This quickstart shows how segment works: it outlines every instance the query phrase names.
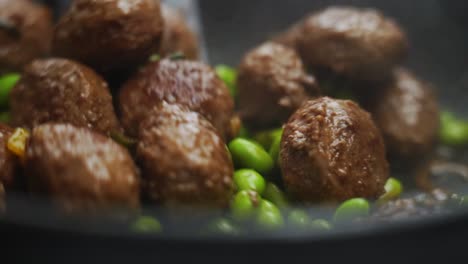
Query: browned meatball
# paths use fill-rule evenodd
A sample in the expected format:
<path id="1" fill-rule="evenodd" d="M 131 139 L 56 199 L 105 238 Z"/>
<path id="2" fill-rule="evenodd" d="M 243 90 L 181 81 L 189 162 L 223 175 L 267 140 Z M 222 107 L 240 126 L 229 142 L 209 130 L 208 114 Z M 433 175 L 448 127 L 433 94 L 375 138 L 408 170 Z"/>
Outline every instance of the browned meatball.
<path id="1" fill-rule="evenodd" d="M 306 64 L 311 67 L 327 68 L 338 74 L 355 79 L 372 81 L 385 79 L 390 69 L 404 60 L 408 47 L 407 38 L 398 25 L 390 19 L 385 17 L 378 11 L 371 9 L 360 9 L 348 7 L 331 7 L 312 15 L 303 22 L 301 36 L 298 40 L 297 46 L 300 54 Z"/>
<path id="2" fill-rule="evenodd" d="M 80 128 L 65 124 L 48 124 L 37 127 L 33 130 L 26 153 L 26 174 L 31 184 L 31 192 L 48 195 L 63 210 L 67 212 L 98 212 L 102 210 L 121 208 L 136 209 L 139 205 L 139 180 L 136 167 L 127 150 L 108 138 L 85 128 Z"/>
<path id="3" fill-rule="evenodd" d="M 38 125 L 49 122 L 56 122 L 69 123 L 77 126 L 90 128 L 102 133 L 107 134 L 112 131 L 119 130 L 119 124 L 113 108 L 111 95 L 105 81 L 92 70 L 85 66 L 75 62 L 63 59 L 47 59 L 43 60 L 37 60 L 26 66 L 23 76 L 17 85 L 13 88 L 10 99 L 12 118 L 12 125 L 26 127 L 31 129 Z"/>
<path id="4" fill-rule="evenodd" d="M 89 65 L 101 72 L 106 72 L 114 70 L 130 69 L 144 61 L 154 52 L 158 52 L 163 29 L 163 22 L 159 1 L 151 0 L 108 0 L 104 1 L 88 0 L 74 0 L 68 11 L 57 24 L 54 36 L 54 51 L 56 55 L 74 59 Z"/>
<path id="5" fill-rule="evenodd" d="M 9 151 L 7 147 L 7 143 L 10 137 L 13 133 L 13 129 L 5 125 L 0 124 L 0 181 L 6 189 L 13 187 L 15 179 L 15 174 L 18 167 L 18 161 L 15 155 Z"/>
<path id="6" fill-rule="evenodd" d="M 140 161 L 147 184 L 147 194 L 151 200 L 160 202 L 168 206 L 183 206 L 192 205 L 206 207 L 223 207 L 227 205 L 231 196 L 233 188 L 233 165 L 226 147 L 222 139 L 215 131 L 213 126 L 199 114 L 179 105 L 163 103 L 152 111 L 141 125 L 140 134 L 140 142 L 137 148 L 137 157 Z"/>
<path id="7" fill-rule="evenodd" d="M 282 125 L 290 116 L 299 107 L 312 96 L 316 96 L 319 92 L 315 79 L 304 71 L 303 64 L 296 52 L 288 47 L 270 42 L 268 42 L 249 52 L 244 58 L 239 67 L 237 84 L 239 96 L 239 104 L 242 120 L 252 128 L 267 128 Z"/>
<path id="8" fill-rule="evenodd" d="M 394 73 L 394 80 L 383 89 L 383 93 L 373 97 L 370 108 L 377 125 L 381 130 L 385 140 L 387 148 L 392 155 L 406 158 L 415 157 L 425 154 L 431 150 L 437 138 L 439 123 L 439 108 L 437 100 L 432 91 L 431 86 L 427 83 L 418 79 L 410 72 L 404 69 L 397 69 Z"/>
<path id="9" fill-rule="evenodd" d="M 28 0 L 0 0 L 0 72 L 20 71 L 24 65 L 36 58 L 43 56 L 49 52 L 53 28 L 52 16 L 50 10 L 45 7 Z"/>
<path id="10" fill-rule="evenodd" d="M 215 71 L 211 68 L 202 63 L 193 61 L 164 59 L 156 62 L 151 63 L 142 69 L 121 88 L 120 95 L 120 107 L 122 119 L 122 124 L 129 135 L 136 136 L 138 132 L 139 125 L 145 118 L 152 109 L 163 101 L 170 103 L 174 103 L 186 106 L 192 110 L 200 113 L 211 122 L 221 135 L 225 138 L 229 138 L 233 136 L 232 125 L 234 118 L 234 103 L 228 89 L 222 80 L 220 80 Z"/>
<path id="11" fill-rule="evenodd" d="M 178 52 L 182 52 L 187 59 L 197 59 L 199 50 L 198 45 L 198 41 L 196 35 L 192 32 L 187 23 L 187 22 L 179 11 L 172 8 L 166 5 L 162 5 L 162 13 L 164 20 L 164 29 L 163 36 L 161 44 L 160 52 L 159 52 L 161 56 L 165 56 Z"/>
<path id="12" fill-rule="evenodd" d="M 388 164 L 385 155 L 385 148 L 381 134 L 373 122 L 370 115 L 351 101 L 336 100 L 326 97 L 308 102 L 293 115 L 285 126 L 281 146 L 280 161 L 284 182 L 288 190 L 297 199 L 308 202 L 317 202 L 341 201 L 351 198 L 359 197 L 368 198 L 378 198 L 384 191 L 384 185 L 389 175 Z"/>

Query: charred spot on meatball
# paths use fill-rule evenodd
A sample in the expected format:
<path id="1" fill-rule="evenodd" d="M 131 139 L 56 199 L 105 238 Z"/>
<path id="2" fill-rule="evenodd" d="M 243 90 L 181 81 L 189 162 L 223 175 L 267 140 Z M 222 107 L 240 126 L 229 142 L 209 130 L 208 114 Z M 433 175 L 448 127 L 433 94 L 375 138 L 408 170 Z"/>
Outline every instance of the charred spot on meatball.
<path id="1" fill-rule="evenodd" d="M 353 102 L 324 97 L 319 99 L 309 101 L 296 112 L 292 116 L 285 126 L 281 144 L 280 157 L 280 164 L 286 189 L 297 199 L 306 202 L 335 202 L 357 197 L 370 198 L 378 198 L 384 191 L 384 186 L 389 174 L 388 164 L 385 154 L 385 147 L 380 132 L 372 120 L 370 115 Z"/>
<path id="2" fill-rule="evenodd" d="M 233 131 L 232 124 L 236 117 L 234 113 L 234 103 L 227 87 L 212 68 L 200 62 L 181 60 L 164 59 L 149 64 L 139 71 L 136 75 L 123 85 L 119 95 L 120 102 L 121 120 L 123 126 L 127 133 L 132 136 L 138 135 L 139 124 L 143 121 L 151 110 L 163 101 L 185 106 L 194 111 L 198 112 L 211 122 L 225 140 L 233 137 L 235 132 Z"/>
<path id="3" fill-rule="evenodd" d="M 48 196 L 62 210 L 68 213 L 98 213 L 102 211 L 117 209 L 137 209 L 139 205 L 139 195 L 140 183 L 136 167 L 127 150 L 107 137 L 85 128 L 81 128 L 66 124 L 46 124 L 33 129 L 26 153 L 25 164 L 25 170 L 32 193 Z"/>
<path id="4" fill-rule="evenodd" d="M 288 119 L 290 115 L 312 96 L 316 96 L 320 93 L 314 77 L 306 73 L 301 60 L 294 50 L 282 45 L 268 42 L 249 52 L 242 61 L 239 70 L 237 84 L 239 96 L 239 107 L 242 118 L 250 128 L 267 128 L 281 126 Z"/>
<path id="5" fill-rule="evenodd" d="M 69 123 L 77 126 L 90 128 L 102 133 L 107 134 L 120 129 L 118 121 L 112 103 L 112 97 L 105 81 L 92 70 L 84 65 L 65 59 L 46 59 L 34 61 L 26 66 L 22 77 L 18 83 L 13 89 L 10 96 L 11 114 L 11 123 L 15 126 L 25 127 L 31 129 L 43 123 L 54 122 Z"/>
<path id="6" fill-rule="evenodd" d="M 358 80 L 369 81 L 378 81 L 386 79 L 392 68 L 400 63 L 405 59 L 408 48 L 408 40 L 401 28 L 392 20 L 386 17 L 378 11 L 373 9 L 362 9 L 338 6 L 329 8 L 313 14 L 304 20 L 300 36 L 297 41 L 297 48 L 305 64 L 313 68 L 326 68 L 337 74 Z"/>
<path id="7" fill-rule="evenodd" d="M 24 65 L 35 59 L 48 54 L 52 38 L 53 26 L 52 15 L 49 9 L 41 5 L 29 0 L 0 0 L 0 73 L 17 71 L 21 71 Z"/>
<path id="8" fill-rule="evenodd" d="M 188 59 L 194 60 L 198 58 L 199 48 L 197 37 L 193 31 L 190 28 L 185 19 L 179 11 L 167 5 L 163 4 L 162 7 L 162 14 L 164 21 L 164 28 L 159 55 L 163 57 L 176 53 L 180 53 L 184 54 L 184 57 Z"/>
<path id="9" fill-rule="evenodd" d="M 146 194 L 150 200 L 171 207 L 197 206 L 202 207 L 224 207 L 228 205 L 233 189 L 233 165 L 229 154 L 223 140 L 208 121 L 198 113 L 191 111 L 185 107 L 164 102 L 152 111 L 141 125 L 139 137 L 140 141 L 137 148 L 137 158 L 141 165 L 146 185 Z"/>
<path id="10" fill-rule="evenodd" d="M 106 73 L 111 71 L 131 69 L 143 62 L 153 53 L 159 50 L 163 29 L 163 22 L 159 0 L 133 0 L 127 1 L 109 0 L 105 1 L 83 0 L 74 0 L 69 9 L 62 17 L 56 26 L 53 43 L 54 55 L 74 59 L 91 66 L 99 72 Z"/>

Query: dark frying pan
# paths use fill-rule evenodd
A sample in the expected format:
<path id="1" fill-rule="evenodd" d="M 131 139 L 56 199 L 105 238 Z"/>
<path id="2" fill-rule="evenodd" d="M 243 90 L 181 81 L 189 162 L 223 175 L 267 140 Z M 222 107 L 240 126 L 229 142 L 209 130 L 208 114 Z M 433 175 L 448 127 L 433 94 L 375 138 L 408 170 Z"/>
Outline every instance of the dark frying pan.
<path id="1" fill-rule="evenodd" d="M 362 226 L 357 229 L 340 229 L 325 235 L 311 235 L 293 231 L 276 234 L 260 234 L 239 238 L 214 237 L 205 239 L 198 236 L 196 230 L 191 230 L 191 222 L 179 222 L 170 228 L 184 231 L 156 236 L 140 236 L 128 232 L 121 226 L 105 223 L 90 223 L 83 219 L 65 220 L 54 214 L 41 202 L 22 197 L 14 197 L 15 211 L 14 216 L 0 220 L 0 238 L 6 246 L 0 247 L 1 257 L 11 260 L 4 263 L 30 262 L 61 263 L 157 263 L 165 261 L 172 262 L 264 263 L 273 262 L 277 263 L 308 262 L 313 263 L 374 262 L 379 263 L 438 262 L 465 259 L 466 239 L 468 235 L 468 211 L 457 211 L 447 214 L 383 225 Z M 421 0 L 405 1 L 367 0 L 290 0 L 286 1 L 252 0 L 221 1 L 216 0 L 200 0 L 199 4 L 202 15 L 203 28 L 209 57 L 212 64 L 222 63 L 236 65 L 244 52 L 286 27 L 310 11 L 333 4 L 345 4 L 374 7 L 397 19 L 407 31 L 412 43 L 411 56 L 407 64 L 419 75 L 435 84 L 441 102 L 444 108 L 468 115 L 466 104 L 468 97 L 468 19 L 463 17 L 468 9 L 468 3 L 462 0 Z M 58 14 L 66 1 L 44 1 L 54 5 Z"/>

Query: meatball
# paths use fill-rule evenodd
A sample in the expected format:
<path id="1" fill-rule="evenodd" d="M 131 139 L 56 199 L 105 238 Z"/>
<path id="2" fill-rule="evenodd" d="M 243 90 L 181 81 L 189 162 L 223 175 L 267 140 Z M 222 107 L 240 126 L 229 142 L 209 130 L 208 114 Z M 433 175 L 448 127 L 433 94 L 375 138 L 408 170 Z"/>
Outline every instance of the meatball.
<path id="1" fill-rule="evenodd" d="M 381 134 L 373 122 L 370 115 L 352 101 L 336 100 L 325 97 L 308 102 L 293 115 L 285 126 L 281 144 L 280 157 L 280 164 L 285 185 L 290 193 L 297 199 L 307 202 L 335 202 L 357 197 L 370 198 L 378 198 L 384 191 L 384 186 L 389 175 L 388 163 L 385 154 L 385 148 Z"/>
<path id="2" fill-rule="evenodd" d="M 164 20 L 164 27 L 163 36 L 159 53 L 162 56 L 166 56 L 174 53 L 179 52 L 183 53 L 186 58 L 194 60 L 198 58 L 198 54 L 199 50 L 198 41 L 196 35 L 191 30 L 188 25 L 186 21 L 180 12 L 166 5 L 162 5 L 162 13 Z"/>
<path id="3" fill-rule="evenodd" d="M 86 0 L 74 0 L 69 9 L 58 22 L 54 34 L 53 48 L 57 56 L 75 59 L 91 66 L 99 72 L 106 72 L 130 69 L 146 60 L 151 54 L 158 51 L 163 31 L 163 22 L 159 1 L 151 0 L 108 0 L 104 1 Z"/>
<path id="4" fill-rule="evenodd" d="M 354 79 L 368 81 L 379 81 L 387 78 L 389 70 L 404 60 L 407 53 L 408 43 L 406 36 L 395 22 L 385 17 L 378 11 L 371 9 L 360 9 L 348 7 L 331 7 L 308 17 L 303 24 L 301 36 L 298 40 L 297 46 L 300 54 L 306 64 L 311 67 L 329 69 L 335 73 Z"/>
<path id="5" fill-rule="evenodd" d="M 306 73 L 304 70 L 302 62 L 294 50 L 278 44 L 268 42 L 249 52 L 244 58 L 239 67 L 237 84 L 239 95 L 239 107 L 242 119 L 252 128 L 267 128 L 282 125 L 290 116 L 299 107 L 312 96 L 317 95 L 319 91 L 314 78 Z"/>
<path id="6" fill-rule="evenodd" d="M 122 208 L 135 209 L 139 207 L 139 180 L 136 167 L 131 157 L 126 149 L 108 138 L 85 128 L 80 128 L 67 124 L 46 124 L 38 127 L 33 130 L 26 153 L 25 164 L 25 170 L 33 193 L 50 196 L 59 208 L 70 213 L 80 213 L 85 212 L 98 213 L 102 210 Z"/>
<path id="7" fill-rule="evenodd" d="M 439 109 L 437 100 L 432 91 L 431 86 L 427 83 L 418 79 L 412 73 L 407 70 L 401 68 L 394 71 L 394 80 L 384 88 L 382 93 L 370 99 L 372 102 L 369 108 L 374 118 L 384 137 L 389 152 L 392 156 L 408 158 L 415 157 L 425 154 L 431 150 L 437 138 L 439 126 Z"/>
<path id="8" fill-rule="evenodd" d="M 45 7 L 28 0 L 0 0 L 0 73 L 4 72 L 21 71 L 24 65 L 36 58 L 41 57 L 49 52 L 53 29 L 52 15 L 49 9 Z"/>
<path id="9" fill-rule="evenodd" d="M 124 84 L 120 92 L 120 107 L 122 124 L 129 135 L 134 136 L 138 134 L 139 125 L 145 118 L 152 109 L 163 101 L 170 103 L 174 103 L 186 106 L 192 110 L 198 112 L 211 122 L 221 135 L 226 139 L 234 136 L 233 121 L 237 119 L 234 114 L 234 103 L 228 89 L 224 83 L 217 75 L 213 69 L 200 62 L 181 60 L 164 59 L 159 61 L 150 63 L 142 69 L 132 78 Z"/>
<path id="10" fill-rule="evenodd" d="M 214 127 L 201 115 L 182 106 L 164 102 L 152 111 L 141 125 L 139 137 L 140 141 L 137 147 L 137 158 L 140 162 L 147 185 L 147 194 L 149 199 L 163 204 L 170 207 L 174 206 L 178 207 L 190 205 L 205 207 L 223 207 L 227 205 L 232 194 L 233 188 L 233 165 L 226 147 L 222 139 L 215 131 Z"/>
<path id="11" fill-rule="evenodd" d="M 7 146 L 7 142 L 9 138 L 13 133 L 13 129 L 5 125 L 0 124 L 0 181 L 6 189 L 12 188 L 15 182 L 15 174 L 18 167 L 18 161 L 15 155 L 8 150 Z"/>
<path id="12" fill-rule="evenodd" d="M 77 126 L 90 128 L 106 134 L 119 129 L 118 121 L 113 107 L 111 94 L 105 81 L 92 70 L 85 66 L 75 62 L 64 59 L 47 59 L 43 60 L 37 60 L 26 66 L 22 78 L 13 89 L 10 98 L 12 125 L 26 127 L 31 129 L 38 125 L 49 122 L 56 122 L 69 123 Z"/>

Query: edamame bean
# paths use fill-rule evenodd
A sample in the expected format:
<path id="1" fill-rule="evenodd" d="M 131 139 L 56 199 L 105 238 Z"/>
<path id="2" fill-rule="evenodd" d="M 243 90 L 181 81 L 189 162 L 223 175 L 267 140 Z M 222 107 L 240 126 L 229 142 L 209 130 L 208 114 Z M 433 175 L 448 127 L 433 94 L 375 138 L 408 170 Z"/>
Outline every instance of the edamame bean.
<path id="1" fill-rule="evenodd" d="M 441 121 L 439 134 L 441 142 L 447 145 L 456 146 L 464 145 L 468 144 L 468 122 L 463 121 L 456 118 L 452 113 L 448 112 L 443 112 L 441 115 Z"/>
<path id="2" fill-rule="evenodd" d="M 223 80 L 228 87 L 233 98 L 236 98 L 237 94 L 236 82 L 237 80 L 237 71 L 233 68 L 226 65 L 219 65 L 217 66 L 216 66 L 215 70 L 220 78 L 221 79 Z"/>
<path id="3" fill-rule="evenodd" d="M 272 144 L 274 140 L 278 135 L 282 135 L 283 130 L 282 128 L 278 128 L 278 129 L 271 130 L 259 132 L 258 133 L 254 135 L 254 140 L 264 147 L 266 149 L 270 149 Z"/>
<path id="4" fill-rule="evenodd" d="M 141 216 L 132 224 L 131 229 L 136 232 L 143 233 L 160 233 L 162 230 L 162 226 L 158 220 L 152 217 L 146 216 Z"/>
<path id="5" fill-rule="evenodd" d="M 284 193 L 274 184 L 270 182 L 266 184 L 266 186 L 265 190 L 263 194 L 263 197 L 273 203 L 280 208 L 284 208 L 288 207 L 288 201 Z"/>
<path id="6" fill-rule="evenodd" d="M 368 201 L 364 199 L 360 198 L 355 198 L 346 201 L 339 206 L 334 215 L 334 222 L 342 222 L 351 221 L 368 216 L 370 208 Z"/>
<path id="7" fill-rule="evenodd" d="M 228 235 L 235 236 L 239 235 L 242 231 L 229 220 L 225 218 L 220 218 L 213 221 L 209 224 L 208 231 L 211 233 Z"/>
<path id="8" fill-rule="evenodd" d="M 241 138 L 237 138 L 232 141 L 228 146 L 232 156 L 234 163 L 237 168 L 246 168 L 255 170 L 263 175 L 267 175 L 272 169 L 274 165 L 273 161 L 268 153 L 258 144 L 252 141 L 245 139 Z"/>
<path id="9" fill-rule="evenodd" d="M 384 189 L 385 187 L 385 194 L 384 194 L 379 198 L 378 203 L 380 204 L 396 199 L 400 196 L 403 191 L 403 187 L 400 181 L 394 178 L 389 178 L 386 183 Z"/>
<path id="10" fill-rule="evenodd" d="M 288 216 L 288 221 L 291 225 L 304 229 L 310 226 L 310 224 L 311 224 L 309 215 L 304 211 L 303 210 L 295 209 L 290 212 Z"/>
<path id="11" fill-rule="evenodd" d="M 238 221 L 245 221 L 252 218 L 255 214 L 258 207 L 261 201 L 261 197 L 256 192 L 250 191 L 241 191 L 235 195 L 231 203 L 231 211 L 233 218 Z"/>
<path id="12" fill-rule="evenodd" d="M 0 79 L 0 107 L 4 108 L 8 107 L 9 101 L 9 96 L 11 91 L 20 78 L 21 77 L 19 74 L 13 73 L 14 74 L 9 74 L 1 76 Z"/>
<path id="13" fill-rule="evenodd" d="M 279 155 L 282 137 L 282 130 L 278 131 L 280 132 L 274 134 L 273 136 L 273 140 L 270 148 L 269 153 L 274 162 L 278 165 L 279 163 Z"/>
<path id="14" fill-rule="evenodd" d="M 234 174 L 234 181 L 238 190 L 241 191 L 245 190 L 250 191 L 254 191 L 261 195 L 262 195 L 265 189 L 266 184 L 264 179 L 260 174 L 255 171 L 251 169 L 243 169 L 236 171 Z"/>
<path id="15" fill-rule="evenodd" d="M 322 219 L 315 219 L 317 220 L 312 221 L 310 226 L 311 226 L 312 229 L 316 231 L 328 231 L 332 229 L 332 225 L 326 220 Z"/>
<path id="16" fill-rule="evenodd" d="M 284 225 L 284 220 L 282 215 L 279 209 L 272 203 L 266 200 L 262 200 L 258 209 L 257 217 L 256 219 L 258 224 L 260 228 L 267 230 L 276 230 L 280 228 Z"/>

